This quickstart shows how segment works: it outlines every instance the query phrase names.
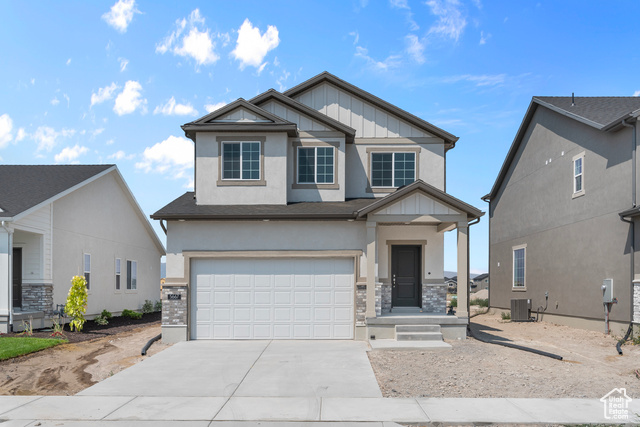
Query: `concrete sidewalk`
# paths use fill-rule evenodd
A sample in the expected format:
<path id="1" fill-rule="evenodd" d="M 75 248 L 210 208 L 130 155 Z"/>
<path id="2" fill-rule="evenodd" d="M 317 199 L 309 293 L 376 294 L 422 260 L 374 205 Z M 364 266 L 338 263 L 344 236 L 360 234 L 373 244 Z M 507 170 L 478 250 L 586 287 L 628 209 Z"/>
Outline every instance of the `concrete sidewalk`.
<path id="1" fill-rule="evenodd" d="M 172 397 L 150 396 L 50 396 L 40 397 L 0 396 L 0 423 L 2 427 L 49 426 L 125 426 L 150 425 L 159 426 L 179 424 L 189 426 L 223 426 L 227 425 L 255 426 L 258 421 L 279 423 L 290 422 L 299 425 L 311 422 L 346 426 L 356 422 L 358 427 L 392 425 L 383 423 L 420 423 L 471 424 L 476 423 L 535 424 L 640 423 L 640 401 L 631 401 L 629 408 L 630 420 L 606 419 L 603 403 L 596 399 L 506 399 L 404 398 L 400 399 L 380 398 L 288 397 Z"/>

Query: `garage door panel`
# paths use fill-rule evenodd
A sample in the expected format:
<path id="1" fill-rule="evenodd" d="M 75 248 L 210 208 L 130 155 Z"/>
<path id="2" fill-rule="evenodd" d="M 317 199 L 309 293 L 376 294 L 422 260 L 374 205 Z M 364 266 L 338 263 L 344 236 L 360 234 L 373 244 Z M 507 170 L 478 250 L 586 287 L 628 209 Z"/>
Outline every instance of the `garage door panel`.
<path id="1" fill-rule="evenodd" d="M 311 258 L 307 259 L 234 259 L 194 260 L 192 264 L 193 283 L 196 289 L 192 289 L 196 310 L 192 314 L 195 325 L 193 338 L 208 339 L 352 339 L 354 330 L 354 268 L 352 259 Z"/>

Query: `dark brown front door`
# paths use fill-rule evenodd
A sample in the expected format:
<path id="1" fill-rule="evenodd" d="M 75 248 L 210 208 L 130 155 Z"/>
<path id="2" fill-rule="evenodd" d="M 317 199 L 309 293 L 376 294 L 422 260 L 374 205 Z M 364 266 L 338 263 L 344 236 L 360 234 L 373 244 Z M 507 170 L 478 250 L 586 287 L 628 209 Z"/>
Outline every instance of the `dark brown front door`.
<path id="1" fill-rule="evenodd" d="M 14 308 L 22 308 L 22 248 L 14 248 L 13 251 L 13 305 Z"/>
<path id="2" fill-rule="evenodd" d="M 421 247 L 411 245 L 394 245 L 392 248 L 392 266 L 391 270 L 392 292 L 392 307 L 421 307 L 421 282 L 420 278 L 421 274 Z"/>

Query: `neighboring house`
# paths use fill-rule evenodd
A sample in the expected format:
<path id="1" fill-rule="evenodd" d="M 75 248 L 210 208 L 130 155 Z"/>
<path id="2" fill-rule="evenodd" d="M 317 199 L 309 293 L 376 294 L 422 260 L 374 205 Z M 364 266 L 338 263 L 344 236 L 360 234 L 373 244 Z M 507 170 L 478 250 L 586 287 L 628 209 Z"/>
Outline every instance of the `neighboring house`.
<path id="1" fill-rule="evenodd" d="M 172 341 L 195 339 L 341 339 L 395 338 L 396 312 L 403 311 L 423 317 L 414 321 L 442 323 L 444 335 L 461 338 L 466 334 L 468 289 L 461 293 L 457 316 L 445 316 L 447 290 L 444 281 L 444 232 L 458 229 L 458 276 L 468 277 L 468 224 L 477 222 L 483 212 L 445 193 L 445 153 L 456 145 L 457 137 L 326 72 L 282 93 L 272 89 L 248 101 L 240 99 L 182 127 L 195 144 L 195 192 L 188 192 L 152 215 L 167 231 L 167 277 L 163 289 L 163 340 Z"/>
<path id="2" fill-rule="evenodd" d="M 510 309 L 510 299 L 531 299 L 531 309 L 546 306 L 545 293 L 549 292 L 545 319 L 558 323 L 596 330 L 604 330 L 603 281 L 612 279 L 615 303 L 611 304 L 610 319 L 612 328 L 620 335 L 630 323 L 635 309 L 635 322 L 640 321 L 640 289 L 633 283 L 640 279 L 640 257 L 635 252 L 640 248 L 638 220 L 640 210 L 637 206 L 638 173 L 636 152 L 637 117 L 640 113 L 640 97 L 562 97 L 534 97 L 529 107 L 491 192 L 483 198 L 490 205 L 490 303 L 493 308 Z"/>
<path id="3" fill-rule="evenodd" d="M 473 290 L 477 292 L 478 291 L 485 289 L 489 289 L 489 275 L 488 273 L 484 273 L 474 277 L 472 281 L 473 283 L 471 286 Z"/>
<path id="4" fill-rule="evenodd" d="M 0 333 L 22 329 L 22 322 L 32 319 L 34 328 L 49 326 L 57 306 L 65 303 L 73 275 L 86 276 L 89 291 L 87 316 L 91 317 L 106 309 L 117 315 L 124 309 L 139 309 L 146 299 L 157 301 L 160 297 L 160 257 L 165 254 L 163 246 L 134 198 L 115 165 L 0 165 L 0 300 Z"/>
<path id="5" fill-rule="evenodd" d="M 457 293 L 457 276 L 453 277 L 455 278 L 449 278 L 445 277 L 444 280 L 447 287 L 449 293 Z"/>

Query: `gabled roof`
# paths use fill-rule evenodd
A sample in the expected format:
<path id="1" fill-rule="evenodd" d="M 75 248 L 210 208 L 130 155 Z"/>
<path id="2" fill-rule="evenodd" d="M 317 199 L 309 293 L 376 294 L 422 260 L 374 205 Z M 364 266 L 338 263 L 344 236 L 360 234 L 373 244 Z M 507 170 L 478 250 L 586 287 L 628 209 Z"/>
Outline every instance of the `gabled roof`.
<path id="1" fill-rule="evenodd" d="M 541 106 L 547 108 L 560 114 L 604 132 L 615 131 L 621 129 L 623 120 L 631 122 L 636 120 L 640 114 L 640 97 L 533 97 L 531 102 L 509 150 L 490 193 L 482 197 L 486 202 L 495 197 L 517 152 L 537 108 Z"/>
<path id="2" fill-rule="evenodd" d="M 473 278 L 474 281 L 478 281 L 486 279 L 489 275 L 488 273 L 483 273 L 485 274 L 481 274 Z"/>
<path id="3" fill-rule="evenodd" d="M 241 98 L 192 122 L 187 123 L 181 126 L 187 137 L 195 141 L 195 132 L 213 131 L 270 132 L 286 132 L 289 136 L 294 137 L 298 135 L 296 124 L 285 120 Z M 232 122 L 224 121 L 216 122 L 216 119 L 222 117 L 231 112 L 240 108 L 246 109 L 258 116 L 264 117 L 267 121 L 251 122 Z"/>
<path id="4" fill-rule="evenodd" d="M 430 123 L 375 96 L 339 78 L 332 74 L 326 71 L 284 92 L 285 96 L 293 98 L 317 85 L 327 82 L 364 100 L 387 112 L 396 116 L 411 124 L 443 139 L 449 149 L 454 147 L 459 138 Z"/>
<path id="5" fill-rule="evenodd" d="M 468 204 L 421 180 L 417 180 L 412 183 L 405 186 L 367 206 L 358 211 L 358 217 L 363 217 L 382 208 L 391 204 L 397 200 L 413 192 L 421 192 L 432 198 L 442 202 L 450 206 L 467 214 L 467 220 L 473 220 L 479 218 L 484 215 L 484 212 Z"/>
<path id="6" fill-rule="evenodd" d="M 289 107 L 327 126 L 345 134 L 348 138 L 348 142 L 352 142 L 356 132 L 353 128 L 349 127 L 338 121 L 307 106 L 289 97 L 288 97 L 273 89 L 269 89 L 269 90 L 249 100 L 249 102 L 258 106 L 262 105 L 270 100 L 276 100 Z"/>
<path id="7" fill-rule="evenodd" d="M 105 174 L 114 169 L 116 165 L 0 165 L 0 219 L 14 218 L 24 213 L 89 180 Z"/>

